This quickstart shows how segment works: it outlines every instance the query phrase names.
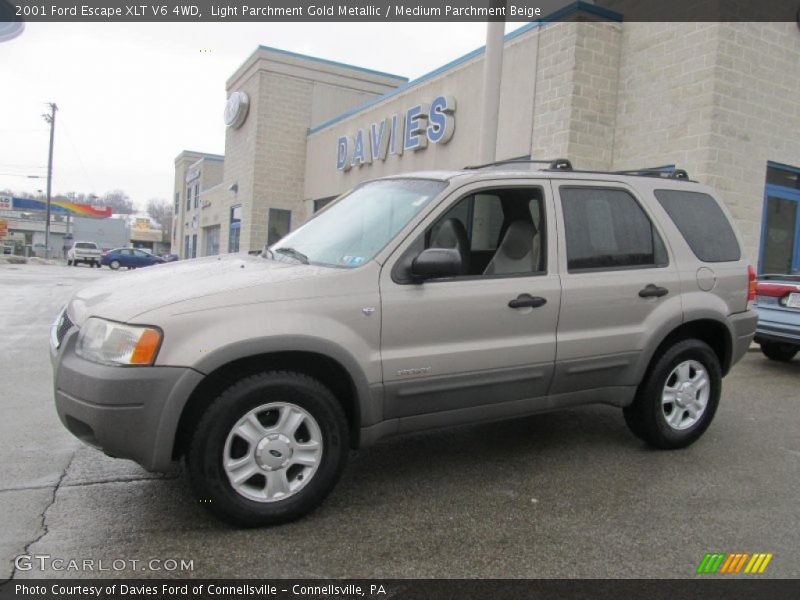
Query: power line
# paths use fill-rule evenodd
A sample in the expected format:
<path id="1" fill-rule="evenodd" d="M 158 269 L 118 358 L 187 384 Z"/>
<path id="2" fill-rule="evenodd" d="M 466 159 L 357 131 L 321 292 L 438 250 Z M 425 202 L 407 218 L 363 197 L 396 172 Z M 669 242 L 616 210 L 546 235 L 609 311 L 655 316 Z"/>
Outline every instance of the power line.
<path id="1" fill-rule="evenodd" d="M 86 168 L 74 142 L 73 141 L 69 128 L 62 114 L 61 120 L 61 124 L 70 145 L 75 153 L 84 175 L 92 190 L 98 189 L 94 185 L 94 183 Z"/>

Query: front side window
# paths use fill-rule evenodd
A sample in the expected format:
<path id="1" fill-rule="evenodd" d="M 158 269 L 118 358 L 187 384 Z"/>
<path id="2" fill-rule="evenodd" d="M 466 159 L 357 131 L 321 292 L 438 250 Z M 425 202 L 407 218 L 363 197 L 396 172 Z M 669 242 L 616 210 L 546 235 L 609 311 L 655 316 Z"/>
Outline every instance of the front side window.
<path id="1" fill-rule="evenodd" d="M 356 188 L 341 198 L 337 202 L 271 247 L 268 255 L 279 260 L 287 259 L 325 266 L 355 268 L 369 261 L 381 250 L 446 186 L 446 182 L 421 179 L 385 179 L 366 183 Z"/>
<path id="2" fill-rule="evenodd" d="M 561 187 L 560 191 L 567 249 L 568 271 L 603 270 L 665 266 L 667 262 L 666 250 L 662 240 L 649 218 L 632 195 L 626 191 L 618 189 L 585 187 Z"/>
<path id="3" fill-rule="evenodd" d="M 395 280 L 402 283 L 412 281 L 410 270 L 413 260 L 424 250 L 431 248 L 446 248 L 458 250 L 460 257 L 460 273 L 455 277 L 493 277 L 543 273 L 545 269 L 545 230 L 542 189 L 537 187 L 517 187 L 485 190 L 465 196 L 456 202 L 410 246 L 399 261 L 395 273 Z"/>

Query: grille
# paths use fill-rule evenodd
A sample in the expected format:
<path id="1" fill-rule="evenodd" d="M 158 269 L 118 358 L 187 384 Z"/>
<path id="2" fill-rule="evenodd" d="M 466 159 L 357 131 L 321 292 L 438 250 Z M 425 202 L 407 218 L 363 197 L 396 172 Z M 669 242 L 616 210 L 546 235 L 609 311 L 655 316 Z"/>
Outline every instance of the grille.
<path id="1" fill-rule="evenodd" d="M 73 325 L 67 314 L 65 310 L 62 314 L 56 330 L 56 339 L 59 347 L 62 342 L 64 337 L 69 330 Z"/>

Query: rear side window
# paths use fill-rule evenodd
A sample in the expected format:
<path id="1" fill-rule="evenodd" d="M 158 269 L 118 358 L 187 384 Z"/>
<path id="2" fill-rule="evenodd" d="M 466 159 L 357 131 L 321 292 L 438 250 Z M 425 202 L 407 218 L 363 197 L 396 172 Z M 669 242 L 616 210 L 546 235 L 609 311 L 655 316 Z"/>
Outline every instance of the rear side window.
<path id="1" fill-rule="evenodd" d="M 675 190 L 655 190 L 656 198 L 675 224 L 698 259 L 704 262 L 715 262 L 738 261 L 741 257 L 741 251 L 733 230 L 724 213 L 714 198 L 704 193 Z"/>
<path id="2" fill-rule="evenodd" d="M 565 225 L 568 267 L 569 272 L 588 270 L 607 270 L 625 268 L 645 268 L 667 265 L 667 256 L 663 241 L 650 220 L 633 196 L 624 190 L 601 188 L 577 187 L 561 187 L 560 192 Z"/>

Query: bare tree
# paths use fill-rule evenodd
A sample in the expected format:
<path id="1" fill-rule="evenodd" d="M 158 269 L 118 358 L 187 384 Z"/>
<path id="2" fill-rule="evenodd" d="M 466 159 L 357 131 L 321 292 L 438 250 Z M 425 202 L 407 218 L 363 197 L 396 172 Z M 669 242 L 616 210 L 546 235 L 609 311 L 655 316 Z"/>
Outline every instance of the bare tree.
<path id="1" fill-rule="evenodd" d="M 111 208 L 113 213 L 120 214 L 132 214 L 136 212 L 134 204 L 132 200 L 121 190 L 117 189 L 106 193 L 102 197 L 98 198 L 95 204 L 103 205 Z"/>
<path id="2" fill-rule="evenodd" d="M 172 226 L 173 220 L 173 208 L 171 204 L 165 200 L 160 198 L 153 198 L 148 201 L 147 206 L 147 214 L 161 226 L 163 235 L 165 240 L 171 239 Z"/>

